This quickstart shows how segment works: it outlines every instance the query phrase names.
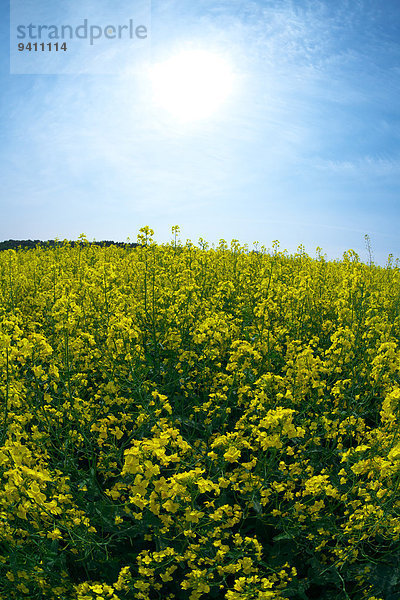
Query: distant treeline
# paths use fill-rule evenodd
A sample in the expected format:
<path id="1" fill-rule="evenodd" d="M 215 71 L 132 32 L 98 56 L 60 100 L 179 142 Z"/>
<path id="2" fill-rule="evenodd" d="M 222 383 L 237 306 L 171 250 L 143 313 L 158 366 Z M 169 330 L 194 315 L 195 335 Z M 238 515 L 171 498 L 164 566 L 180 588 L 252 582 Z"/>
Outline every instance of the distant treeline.
<path id="1" fill-rule="evenodd" d="M 93 245 L 107 247 L 113 245 L 120 247 L 130 247 L 134 248 L 140 244 L 134 243 L 117 242 L 108 240 L 102 241 L 95 241 L 91 242 L 85 241 L 72 241 L 50 240 L 46 241 L 38 240 L 13 240 L 11 239 L 6 241 L 0 242 L 0 251 L 4 250 L 21 248 L 26 249 L 33 249 L 39 247 L 51 247 L 62 246 L 66 243 L 72 247 L 82 245 Z"/>

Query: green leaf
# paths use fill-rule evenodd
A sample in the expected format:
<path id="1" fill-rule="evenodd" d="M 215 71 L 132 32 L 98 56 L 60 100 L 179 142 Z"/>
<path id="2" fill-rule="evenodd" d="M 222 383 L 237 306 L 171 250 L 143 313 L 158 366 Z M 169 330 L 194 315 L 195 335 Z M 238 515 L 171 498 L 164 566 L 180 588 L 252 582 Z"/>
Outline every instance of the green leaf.
<path id="1" fill-rule="evenodd" d="M 293 536 L 287 533 L 283 533 L 278 535 L 273 538 L 274 541 L 287 540 L 292 540 L 293 538 Z"/>

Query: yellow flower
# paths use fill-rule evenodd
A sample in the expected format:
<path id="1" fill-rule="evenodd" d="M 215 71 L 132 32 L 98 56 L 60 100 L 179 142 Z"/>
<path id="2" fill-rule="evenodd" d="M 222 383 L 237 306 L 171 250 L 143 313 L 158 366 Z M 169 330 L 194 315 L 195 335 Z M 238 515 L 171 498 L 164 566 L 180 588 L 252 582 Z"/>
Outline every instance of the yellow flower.
<path id="1" fill-rule="evenodd" d="M 179 504 L 175 502 L 174 502 L 170 499 L 167 500 L 167 501 L 163 503 L 163 507 L 169 512 L 176 513 L 179 508 Z"/>
<path id="2" fill-rule="evenodd" d="M 241 455 L 241 451 L 236 448 L 232 446 L 224 453 L 224 458 L 228 461 L 234 463 L 232 462 L 237 462 Z"/>
<path id="3" fill-rule="evenodd" d="M 48 538 L 53 540 L 58 539 L 62 539 L 62 535 L 60 530 L 57 528 L 55 528 L 55 529 L 47 534 L 47 536 Z"/>

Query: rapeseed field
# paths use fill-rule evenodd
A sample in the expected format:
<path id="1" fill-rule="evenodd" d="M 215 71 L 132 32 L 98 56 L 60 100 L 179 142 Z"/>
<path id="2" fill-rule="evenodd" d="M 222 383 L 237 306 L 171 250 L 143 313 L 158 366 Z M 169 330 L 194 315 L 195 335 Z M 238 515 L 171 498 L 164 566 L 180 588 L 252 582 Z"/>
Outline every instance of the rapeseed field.
<path id="1" fill-rule="evenodd" d="M 320 252 L 311 259 L 301 246 L 294 256 L 278 249 L 250 251 L 235 240 L 210 248 L 205 241 L 180 243 L 178 228 L 173 228 L 174 240 L 169 244 L 156 244 L 150 227 L 140 229 L 138 248 L 99 247 L 82 240 L 81 245 L 0 252 L 0 599 L 64 600 L 279 600 L 394 600 L 400 598 L 400 270 L 390 257 L 386 268 L 362 263 L 354 251 L 347 251 L 341 261 L 327 261 Z"/>

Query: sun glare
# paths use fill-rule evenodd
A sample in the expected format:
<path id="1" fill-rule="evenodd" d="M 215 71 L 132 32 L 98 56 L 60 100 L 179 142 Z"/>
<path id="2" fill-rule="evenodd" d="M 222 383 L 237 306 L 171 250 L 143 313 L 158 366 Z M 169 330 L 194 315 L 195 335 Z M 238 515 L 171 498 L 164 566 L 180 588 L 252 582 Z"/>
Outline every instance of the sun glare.
<path id="1" fill-rule="evenodd" d="M 185 122 L 203 119 L 211 116 L 218 110 L 230 94 L 233 87 L 233 73 L 229 62 L 219 54 L 207 51 L 193 50 L 180 53 L 163 62 L 156 64 L 152 69 L 151 78 L 154 100 L 157 106 L 167 111 L 175 118 Z"/>

